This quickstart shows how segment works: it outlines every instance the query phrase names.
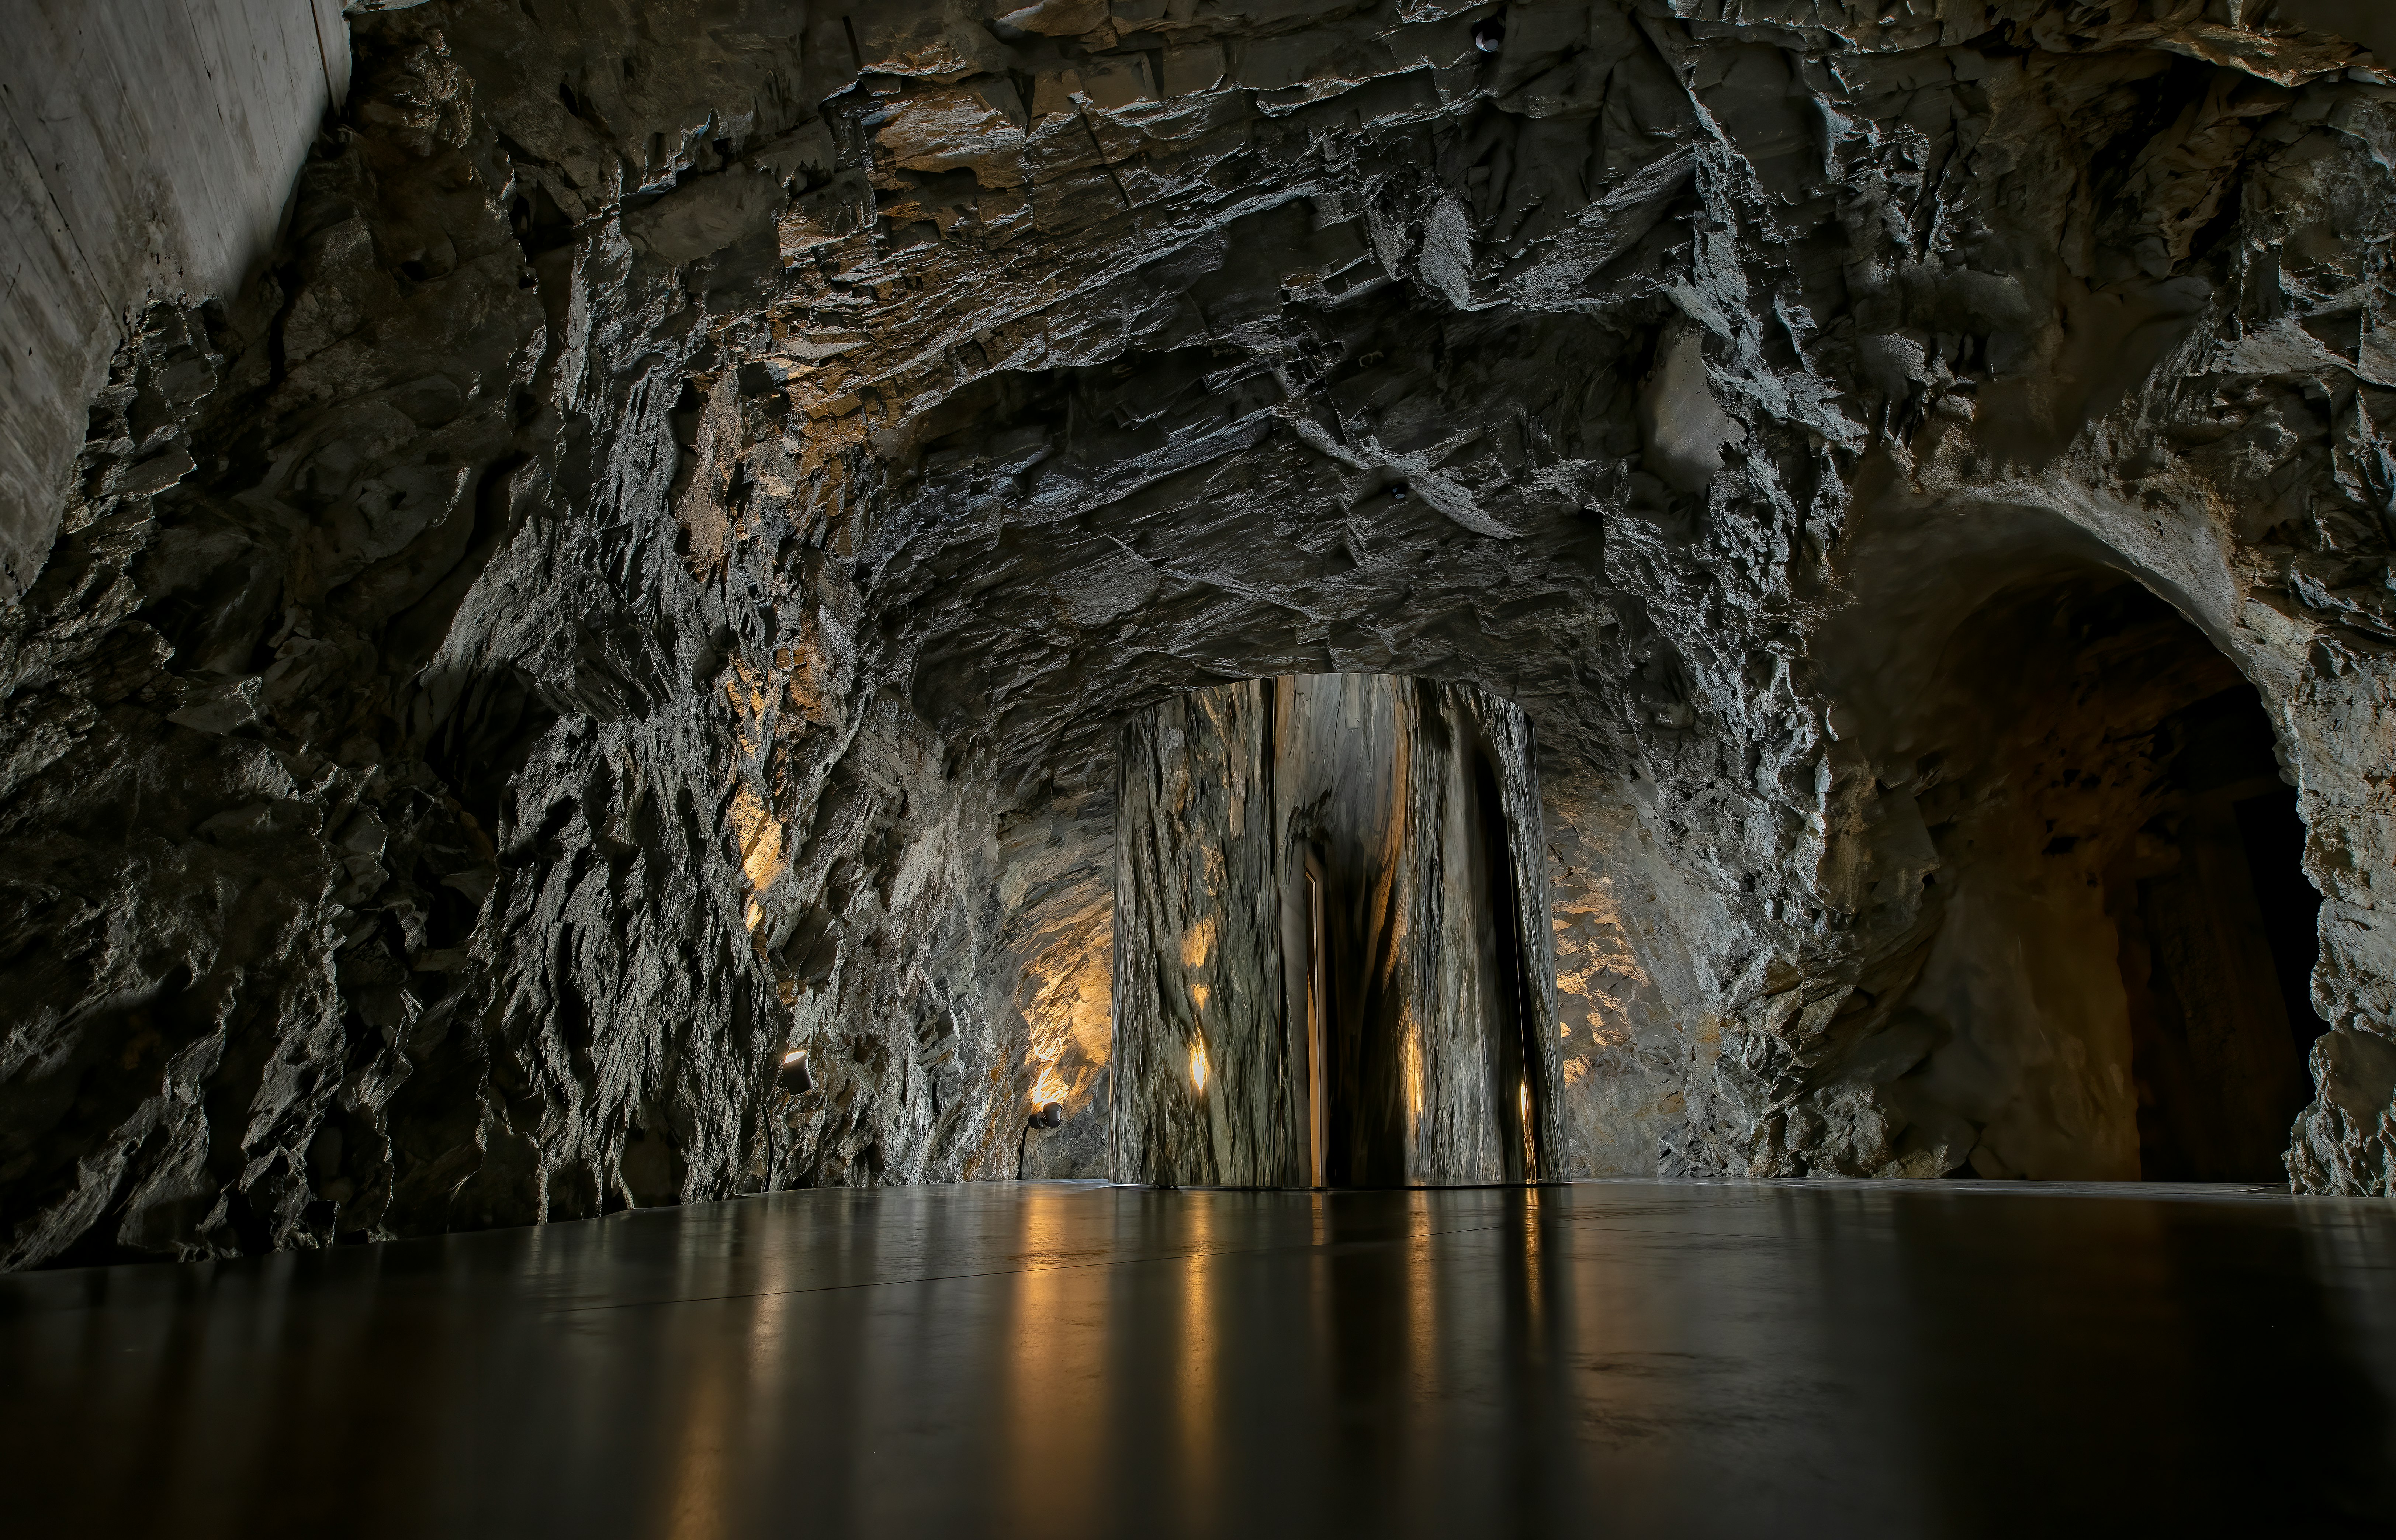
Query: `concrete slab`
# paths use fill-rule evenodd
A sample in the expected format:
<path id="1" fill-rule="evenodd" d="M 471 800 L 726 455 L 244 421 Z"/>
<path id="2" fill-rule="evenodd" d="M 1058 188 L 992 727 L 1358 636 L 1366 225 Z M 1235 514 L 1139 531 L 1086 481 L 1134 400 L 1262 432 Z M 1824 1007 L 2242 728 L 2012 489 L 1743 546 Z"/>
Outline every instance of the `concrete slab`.
<path id="1" fill-rule="evenodd" d="M 350 47 L 340 0 L 224 0 L 203 6 L 159 0 L 15 0 L 0 51 L 0 601 L 13 600 L 37 575 L 59 524 L 64 480 L 83 436 L 86 413 L 129 316 L 155 299 L 232 295 L 271 248 L 295 177 L 327 105 L 346 94 Z"/>

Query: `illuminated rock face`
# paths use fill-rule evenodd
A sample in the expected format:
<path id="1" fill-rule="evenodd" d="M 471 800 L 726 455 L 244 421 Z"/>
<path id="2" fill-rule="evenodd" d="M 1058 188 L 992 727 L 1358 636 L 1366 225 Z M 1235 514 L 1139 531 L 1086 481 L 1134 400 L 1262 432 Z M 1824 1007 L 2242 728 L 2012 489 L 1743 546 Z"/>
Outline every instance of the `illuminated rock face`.
<path id="1" fill-rule="evenodd" d="M 2152 752 L 2095 727 L 2078 651 L 2030 669 L 1990 629 L 2134 582 L 2227 662 L 2271 734 L 2320 908 L 2310 987 L 2281 997 L 2291 1042 L 2323 1022 L 2283 1155 L 2308 1189 L 2389 1191 L 2396 1100 L 2396 618 L 2389 277 L 2396 107 L 2375 62 L 2253 7 L 1981 0 L 1897 19 L 1878 7 L 1519 2 L 1485 52 L 1490 8 L 1434 0 L 807 7 L 782 0 L 443 0 L 357 17 L 351 99 L 293 188 L 284 249 L 249 289 L 148 310 L 119 348 L 40 569 L 0 623 L 0 1200 L 7 1262 L 220 1253 L 590 1214 L 792 1180 L 823 1184 L 1106 1172 L 1117 737 L 1127 717 L 1224 680 L 1351 671 L 1471 684 L 1518 705 L 1537 729 L 1568 1175 L 2145 1171 L 2140 1083 L 2218 1084 L 2269 1013 L 2253 989 L 2235 1030 L 2170 1002 L 2211 973 L 2164 856 L 2216 870 L 2223 810 L 2106 777 L 2180 774 L 2186 690 L 2131 691 Z M 2253 1151 L 2304 1084 L 2280 1077 L 2248 1107 L 2214 1096 L 2176 1138 Z M 782 1099 L 772 1066 L 805 1047 L 815 1089 Z M 1035 1089 L 1065 1121 L 1027 1130 Z"/>
<path id="2" fill-rule="evenodd" d="M 1119 747 L 1115 843 L 1112 1170 L 1118 1179 L 1172 1185 L 1272 1186 L 1478 1184 L 1556 1178 L 1564 1173 L 1546 890 L 1532 733 L 1521 710 L 1468 686 L 1364 674 L 1328 674 L 1218 685 L 1153 706 L 1126 723 Z"/>

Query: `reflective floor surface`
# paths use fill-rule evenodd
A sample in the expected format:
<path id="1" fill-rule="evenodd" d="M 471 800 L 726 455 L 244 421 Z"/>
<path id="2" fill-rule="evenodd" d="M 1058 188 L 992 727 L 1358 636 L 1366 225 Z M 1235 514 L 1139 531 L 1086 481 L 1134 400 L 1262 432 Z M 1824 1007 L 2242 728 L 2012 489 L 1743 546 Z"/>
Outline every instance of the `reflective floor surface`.
<path id="1" fill-rule="evenodd" d="M 1029 1184 L 808 1192 L 572 1224 L 227 1264 L 95 1269 L 0 1278 L 0 1505 L 11 1535 L 1603 1535 L 2396 1534 L 2396 1205 L 2228 1188 L 2077 1188 L 1957 1183 L 1719 1184 L 1621 1181 L 1518 1190 L 1257 1194 Z"/>

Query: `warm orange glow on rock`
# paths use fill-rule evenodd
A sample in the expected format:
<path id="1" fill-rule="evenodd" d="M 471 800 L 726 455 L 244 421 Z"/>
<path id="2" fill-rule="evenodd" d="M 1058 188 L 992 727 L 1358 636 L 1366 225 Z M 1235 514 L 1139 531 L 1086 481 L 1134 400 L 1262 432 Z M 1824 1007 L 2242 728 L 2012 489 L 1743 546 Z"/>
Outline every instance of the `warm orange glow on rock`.
<path id="1" fill-rule="evenodd" d="M 1078 1096 L 1086 1097 L 1092 1079 L 1109 1058 L 1111 1001 L 1111 903 L 1101 896 L 1061 917 L 1025 966 L 1024 981 L 1029 996 L 1021 1004 L 1029 1037 L 1023 1061 L 1033 1081 L 1030 1097 L 1035 1106 L 1053 1101 L 1075 1110 Z"/>
<path id="2" fill-rule="evenodd" d="M 783 857 L 784 830 L 781 822 L 773 816 L 771 808 L 745 784 L 737 791 L 729 815 L 735 833 L 740 843 L 743 872 L 753 891 L 762 894 L 780 876 L 787 864 Z"/>

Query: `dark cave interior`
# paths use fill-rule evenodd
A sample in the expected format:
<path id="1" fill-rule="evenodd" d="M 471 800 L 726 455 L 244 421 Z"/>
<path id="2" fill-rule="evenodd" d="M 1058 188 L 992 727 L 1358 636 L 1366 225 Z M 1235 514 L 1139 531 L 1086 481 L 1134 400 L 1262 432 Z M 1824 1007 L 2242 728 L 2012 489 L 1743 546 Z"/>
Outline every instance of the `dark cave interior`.
<path id="1" fill-rule="evenodd" d="M 1923 755 L 1918 802 L 1940 861 L 1924 892 L 1943 922 L 1911 998 L 1952 1033 L 1907 1077 L 1928 1102 L 1958 1109 L 1980 1132 L 1956 1175 L 2280 1181 L 2282 1132 L 2310 1095 L 2305 1055 L 2325 1027 L 2309 999 L 2319 898 L 2301 872 L 2304 833 L 2260 697 L 2211 641 L 2162 597 L 2114 574 L 2043 574 L 2002 591 L 1963 622 L 1949 645 L 1940 745 Z"/>
<path id="2" fill-rule="evenodd" d="M 2130 1002 L 2141 1173 L 2147 1180 L 2280 1180 L 2283 1130 L 2311 1095 L 2304 1055 L 2326 1027 L 2310 1005 L 2309 980 L 2318 949 L 2314 922 L 2321 899 L 2302 876 L 2303 830 L 2293 789 L 2281 780 L 2270 724 L 2252 688 L 2242 683 L 2177 711 L 2159 725 L 2167 764 L 2156 810 L 2106 875 L 2108 906 L 2119 928 L 2123 981 Z"/>

